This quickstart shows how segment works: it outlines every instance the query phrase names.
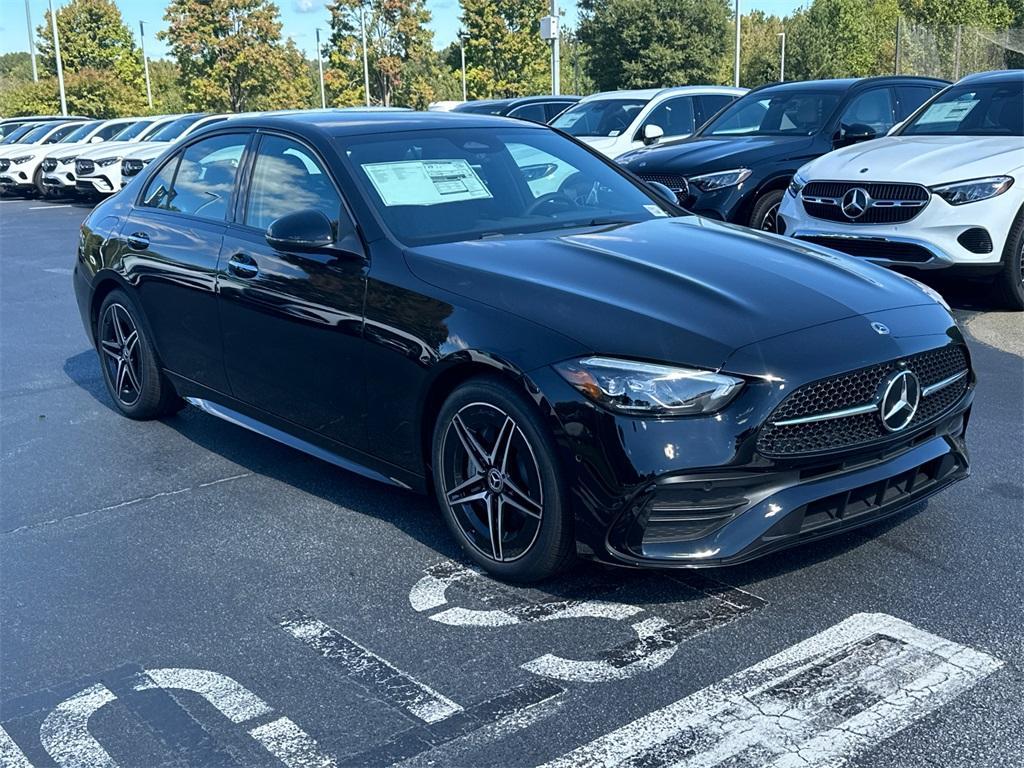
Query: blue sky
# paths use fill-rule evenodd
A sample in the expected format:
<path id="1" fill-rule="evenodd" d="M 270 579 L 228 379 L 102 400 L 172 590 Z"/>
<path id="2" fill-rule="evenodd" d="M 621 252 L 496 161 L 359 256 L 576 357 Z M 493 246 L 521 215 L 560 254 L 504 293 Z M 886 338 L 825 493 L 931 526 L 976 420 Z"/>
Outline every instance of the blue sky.
<path id="1" fill-rule="evenodd" d="M 277 0 L 283 21 L 283 35 L 292 37 L 300 48 L 312 57 L 315 46 L 315 30 L 319 25 L 326 33 L 329 17 L 323 0 Z M 138 36 L 138 22 L 143 19 L 146 23 L 146 42 L 147 54 L 154 58 L 166 56 L 166 47 L 155 38 L 155 32 L 165 26 L 163 20 L 164 0 L 116 0 L 125 19 Z M 28 50 L 28 40 L 23 0 L 0 0 L 0 53 Z M 431 26 L 435 34 L 435 47 L 441 48 L 454 38 L 459 25 L 460 6 L 458 0 L 427 0 L 426 4 L 433 17 Z M 754 8 L 781 15 L 788 13 L 810 0 L 742 0 L 743 13 Z M 34 27 L 42 23 L 48 0 L 28 0 Z M 560 5 L 565 13 L 565 24 L 574 25 L 577 19 L 576 0 L 560 0 Z M 55 8 L 63 5 L 69 0 L 54 0 Z"/>

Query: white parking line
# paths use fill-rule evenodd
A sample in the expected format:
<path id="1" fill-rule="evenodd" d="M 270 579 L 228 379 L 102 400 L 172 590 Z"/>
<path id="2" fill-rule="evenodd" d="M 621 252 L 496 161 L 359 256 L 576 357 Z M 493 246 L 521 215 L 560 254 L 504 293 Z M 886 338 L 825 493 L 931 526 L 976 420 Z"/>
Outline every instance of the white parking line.
<path id="1" fill-rule="evenodd" d="M 3 727 L 0 725 L 0 768 L 33 768 L 28 759 Z"/>
<path id="2" fill-rule="evenodd" d="M 28 208 L 28 210 L 50 210 L 62 208 L 69 208 L 73 206 L 70 204 L 50 204 L 52 205 L 38 206 L 33 206 Z"/>
<path id="3" fill-rule="evenodd" d="M 270 752 L 289 768 L 334 768 L 337 764 L 333 759 L 323 754 L 314 740 L 286 716 L 250 730 L 250 734 Z"/>
<path id="4" fill-rule="evenodd" d="M 89 731 L 88 724 L 92 714 L 118 697 L 102 684 L 95 684 L 60 703 L 44 720 L 40 729 L 40 742 L 60 768 L 117 768 L 117 764 Z"/>
<path id="5" fill-rule="evenodd" d="M 753 764 L 784 768 L 838 768 L 847 764 L 852 757 L 886 739 L 963 693 L 1000 667 L 1002 661 L 928 633 L 885 614 L 856 614 L 843 622 L 722 681 L 652 713 L 546 764 L 543 768 L 567 768 L 629 766 L 690 768 Z"/>
<path id="6" fill-rule="evenodd" d="M 234 723 L 240 723 L 270 713 L 273 709 L 257 696 L 228 676 L 207 670 L 180 668 L 147 669 L 132 688 L 138 692 L 157 688 L 187 690 L 199 694 Z"/>

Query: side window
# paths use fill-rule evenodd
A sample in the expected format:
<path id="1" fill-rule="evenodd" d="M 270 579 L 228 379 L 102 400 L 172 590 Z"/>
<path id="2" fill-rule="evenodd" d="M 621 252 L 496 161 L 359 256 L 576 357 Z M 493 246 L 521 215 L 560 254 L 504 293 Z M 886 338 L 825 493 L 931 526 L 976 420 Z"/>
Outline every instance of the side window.
<path id="1" fill-rule="evenodd" d="M 652 124 L 657 125 L 663 129 L 665 138 L 683 136 L 692 133 L 695 129 L 694 98 L 688 96 L 667 99 L 653 109 L 645 120 L 641 130 L 647 125 Z"/>
<path id="2" fill-rule="evenodd" d="M 549 102 L 544 105 L 546 118 L 545 122 L 548 122 L 565 110 L 572 106 L 573 102 Z"/>
<path id="3" fill-rule="evenodd" d="M 516 118 L 541 123 L 546 122 L 546 113 L 543 104 L 538 103 L 536 104 L 528 104 L 517 107 L 508 113 L 508 117 Z"/>
<path id="4" fill-rule="evenodd" d="M 714 116 L 723 108 L 732 102 L 736 97 L 724 94 L 706 94 L 697 97 L 700 108 L 700 122 L 706 122 Z"/>
<path id="5" fill-rule="evenodd" d="M 70 124 L 63 126 L 52 133 L 43 143 L 46 144 L 56 143 L 73 131 L 81 127 L 81 123 L 77 124 Z"/>
<path id="6" fill-rule="evenodd" d="M 333 222 L 337 222 L 341 213 L 342 201 L 326 171 L 314 155 L 300 143 L 282 137 L 267 135 L 262 138 L 254 165 L 245 215 L 245 224 L 264 230 L 278 217 L 301 210 L 311 208 L 321 211 Z"/>
<path id="7" fill-rule="evenodd" d="M 107 140 L 117 133 L 128 127 L 129 123 L 115 123 L 101 128 L 95 135 L 102 138 L 103 140 Z"/>
<path id="8" fill-rule="evenodd" d="M 927 100 L 933 96 L 939 89 L 935 89 L 922 86 L 899 86 L 897 92 L 899 102 L 898 115 L 898 120 L 904 120 L 915 111 Z"/>
<path id="9" fill-rule="evenodd" d="M 879 136 L 884 135 L 896 122 L 894 115 L 893 93 L 891 88 L 877 88 L 857 95 L 846 107 L 841 118 L 840 125 L 841 130 L 848 129 L 853 126 L 866 126 L 870 128 Z"/>
<path id="10" fill-rule="evenodd" d="M 173 161 L 164 166 L 151 181 L 144 196 L 143 205 L 179 212 L 214 220 L 224 220 L 228 212 L 238 167 L 247 141 L 247 134 L 227 134 L 204 139 L 186 148 L 180 155 L 176 172 L 172 172 Z"/>

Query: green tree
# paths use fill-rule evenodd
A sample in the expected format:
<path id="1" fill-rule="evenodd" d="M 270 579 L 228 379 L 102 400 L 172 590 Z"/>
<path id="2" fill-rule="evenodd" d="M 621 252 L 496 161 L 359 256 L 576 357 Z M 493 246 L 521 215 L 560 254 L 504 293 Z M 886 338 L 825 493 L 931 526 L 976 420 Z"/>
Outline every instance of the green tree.
<path id="1" fill-rule="evenodd" d="M 544 0 L 462 0 L 462 26 L 470 35 L 466 43 L 467 83 L 469 98 L 489 98 L 510 97 L 550 92 L 550 47 L 539 36 L 539 19 L 547 13 L 548 3 Z"/>
<path id="2" fill-rule="evenodd" d="M 592 52 L 602 52 L 588 58 L 588 73 L 601 91 L 623 88 L 659 87 L 714 82 L 720 77 L 728 36 L 730 13 L 728 0 L 580 0 L 580 39 Z"/>
<path id="3" fill-rule="evenodd" d="M 154 114 L 167 114 L 185 112 L 189 108 L 179 83 L 179 69 L 173 61 L 166 59 L 154 59 L 149 61 L 150 78 L 154 104 Z"/>
<path id="4" fill-rule="evenodd" d="M 815 0 L 810 6 L 797 12 L 786 21 L 787 35 L 787 79 L 813 79 L 868 76 L 891 73 L 895 56 L 895 39 L 896 21 L 899 14 L 898 0 Z"/>
<path id="5" fill-rule="evenodd" d="M 780 33 L 787 32 L 785 19 L 759 11 L 754 11 L 742 17 L 741 30 L 742 38 L 741 45 L 740 82 L 742 86 L 752 88 L 766 83 L 779 81 L 781 56 Z M 732 83 L 735 33 L 731 22 L 726 51 L 718 81 Z M 787 73 L 787 79 L 791 79 L 791 73 Z"/>
<path id="6" fill-rule="evenodd" d="M 146 110 L 145 95 L 137 89 L 126 89 L 122 80 L 112 71 L 83 69 L 76 72 L 69 72 L 65 79 L 65 91 L 69 113 L 104 118 L 143 114 Z M 0 91 L 0 112 L 6 116 L 34 114 L 58 114 L 60 109 L 57 77 L 47 76 L 40 78 L 38 83 L 27 81 Z"/>
<path id="7" fill-rule="evenodd" d="M 420 102 L 430 88 L 430 79 L 444 74 L 435 70 L 439 60 L 432 48 L 433 34 L 427 26 L 431 18 L 423 0 L 371 0 L 365 5 L 359 0 L 335 0 L 327 6 L 331 14 L 331 35 L 324 49 L 328 68 L 324 80 L 330 85 L 331 104 L 348 105 L 365 103 L 362 56 L 362 33 L 363 13 L 365 17 L 371 102 L 388 106 Z"/>
<path id="8" fill-rule="evenodd" d="M 56 12 L 62 62 L 65 74 L 71 74 L 89 69 L 113 73 L 126 87 L 137 88 L 143 85 L 143 73 L 141 55 L 135 45 L 131 31 L 125 23 L 117 6 L 112 0 L 72 0 Z M 51 74 L 57 74 L 50 15 L 48 9 L 44 15 L 44 23 L 37 28 L 38 46 L 41 67 Z"/>
<path id="9" fill-rule="evenodd" d="M 236 112 L 306 106 L 311 99 L 310 84 L 302 74 L 305 61 L 292 42 L 281 43 L 281 25 L 278 6 L 268 0 L 170 0 L 164 17 L 170 27 L 157 35 L 166 41 L 179 69 L 179 82 L 189 105 L 199 109 Z"/>
<path id="10" fill-rule="evenodd" d="M 0 82 L 25 82 L 32 80 L 31 55 L 27 52 L 19 51 L 4 54 L 0 54 Z"/>

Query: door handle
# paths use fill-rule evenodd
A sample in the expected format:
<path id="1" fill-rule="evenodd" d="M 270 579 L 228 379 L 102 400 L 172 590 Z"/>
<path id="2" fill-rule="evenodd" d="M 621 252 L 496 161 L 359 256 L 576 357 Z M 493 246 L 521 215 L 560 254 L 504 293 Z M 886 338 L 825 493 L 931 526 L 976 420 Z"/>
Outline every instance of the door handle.
<path id="1" fill-rule="evenodd" d="M 243 253 L 239 253 L 232 256 L 228 262 L 228 270 L 237 277 L 244 278 L 251 278 L 256 276 L 259 270 L 255 260 Z"/>
<path id="2" fill-rule="evenodd" d="M 144 232 L 136 232 L 126 236 L 126 242 L 131 249 L 140 251 L 145 250 L 149 247 L 150 241 L 148 234 Z"/>

